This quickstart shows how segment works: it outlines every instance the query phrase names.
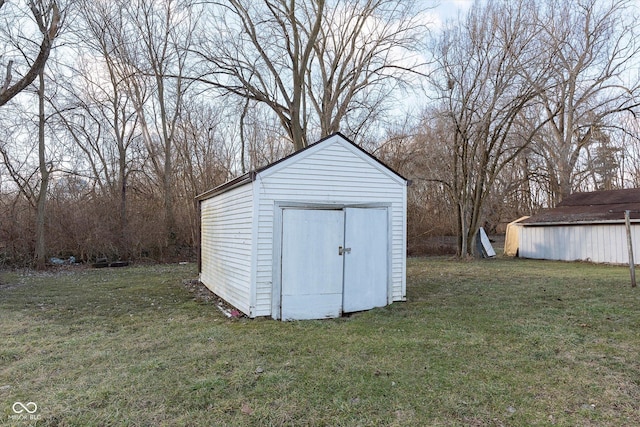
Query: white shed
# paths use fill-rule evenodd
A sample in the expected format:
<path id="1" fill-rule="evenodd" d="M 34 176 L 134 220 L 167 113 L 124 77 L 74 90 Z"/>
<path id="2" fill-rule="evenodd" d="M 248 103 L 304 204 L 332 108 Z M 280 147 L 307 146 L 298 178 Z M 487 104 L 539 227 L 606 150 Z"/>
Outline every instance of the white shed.
<path id="1" fill-rule="evenodd" d="M 632 247 L 636 253 L 640 246 L 640 188 L 576 193 L 567 197 L 555 208 L 544 211 L 520 221 L 518 253 L 520 257 L 527 258 L 572 261 L 582 260 L 598 263 L 627 264 L 629 260 L 625 219 L 625 211 L 630 210 Z"/>
<path id="2" fill-rule="evenodd" d="M 217 295 L 250 317 L 267 316 L 284 320 L 339 317 L 342 313 L 366 310 L 406 299 L 406 179 L 338 133 L 330 136 L 273 164 L 248 173 L 198 196 L 201 226 L 200 247 L 200 281 Z"/>

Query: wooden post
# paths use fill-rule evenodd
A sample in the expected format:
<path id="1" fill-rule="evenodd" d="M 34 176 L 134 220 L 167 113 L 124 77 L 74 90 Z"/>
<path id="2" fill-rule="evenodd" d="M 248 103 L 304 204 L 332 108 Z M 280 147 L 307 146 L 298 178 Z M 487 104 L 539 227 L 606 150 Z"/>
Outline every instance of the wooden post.
<path id="1" fill-rule="evenodd" d="M 632 243 L 630 221 L 630 211 L 626 209 L 625 214 L 626 232 L 627 236 L 628 252 L 630 271 L 631 279 L 631 287 L 636 287 L 635 269 Z"/>

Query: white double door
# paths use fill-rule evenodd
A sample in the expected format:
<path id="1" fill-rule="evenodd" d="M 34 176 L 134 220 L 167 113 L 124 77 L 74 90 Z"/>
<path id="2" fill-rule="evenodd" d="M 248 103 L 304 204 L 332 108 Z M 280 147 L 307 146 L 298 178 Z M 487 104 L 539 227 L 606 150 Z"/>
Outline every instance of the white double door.
<path id="1" fill-rule="evenodd" d="M 282 219 L 281 278 L 281 320 L 339 317 L 341 313 L 360 311 L 387 305 L 388 296 L 388 221 L 386 208 L 303 209 L 295 208 L 284 208 Z"/>

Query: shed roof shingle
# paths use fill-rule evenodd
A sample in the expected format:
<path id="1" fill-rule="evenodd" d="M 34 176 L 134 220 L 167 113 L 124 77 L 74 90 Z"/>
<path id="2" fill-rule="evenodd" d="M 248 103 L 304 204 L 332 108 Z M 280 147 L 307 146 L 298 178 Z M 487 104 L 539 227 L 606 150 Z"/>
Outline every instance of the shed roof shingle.
<path id="1" fill-rule="evenodd" d="M 630 210 L 630 219 L 640 219 L 640 188 L 615 190 L 574 193 L 567 197 L 555 208 L 542 211 L 521 222 L 526 225 L 556 223 L 572 223 L 622 221 L 626 210 Z"/>

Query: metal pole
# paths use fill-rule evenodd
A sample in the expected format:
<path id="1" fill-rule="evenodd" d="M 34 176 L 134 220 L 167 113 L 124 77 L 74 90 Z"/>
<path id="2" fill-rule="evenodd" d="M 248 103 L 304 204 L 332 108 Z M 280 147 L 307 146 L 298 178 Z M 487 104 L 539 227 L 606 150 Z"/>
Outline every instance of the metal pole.
<path id="1" fill-rule="evenodd" d="M 626 232 L 627 236 L 628 252 L 630 271 L 631 279 L 631 287 L 636 287 L 635 267 L 633 253 L 630 222 L 630 211 L 626 209 L 625 214 Z"/>

